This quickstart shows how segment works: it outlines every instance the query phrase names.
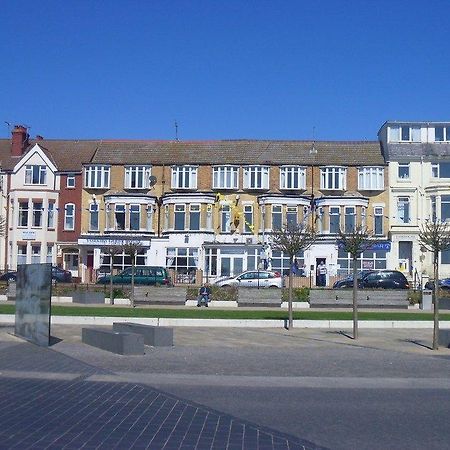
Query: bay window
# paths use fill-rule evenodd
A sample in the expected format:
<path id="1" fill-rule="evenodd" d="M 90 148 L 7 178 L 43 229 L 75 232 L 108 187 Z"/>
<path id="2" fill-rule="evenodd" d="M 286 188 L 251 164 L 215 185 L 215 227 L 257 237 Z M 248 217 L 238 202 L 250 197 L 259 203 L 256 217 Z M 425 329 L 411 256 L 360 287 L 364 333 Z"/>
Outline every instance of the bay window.
<path id="1" fill-rule="evenodd" d="M 115 229 L 120 231 L 125 230 L 125 205 L 123 204 L 116 204 L 115 207 L 114 211 L 115 221 Z"/>
<path id="2" fill-rule="evenodd" d="M 272 229 L 275 230 L 280 230 L 282 227 L 282 206 L 280 205 L 272 205 Z"/>
<path id="3" fill-rule="evenodd" d="M 24 201 L 19 201 L 19 206 L 18 210 L 19 214 L 18 221 L 18 226 L 21 227 L 27 227 L 28 225 L 28 215 L 29 207 L 28 200 Z"/>
<path id="4" fill-rule="evenodd" d="M 355 231 L 356 225 L 356 211 L 355 207 L 345 207 L 345 233 L 351 233 Z"/>
<path id="5" fill-rule="evenodd" d="M 297 207 L 295 206 L 288 206 L 286 209 L 286 223 L 288 227 L 291 226 L 297 226 L 298 224 Z"/>
<path id="6" fill-rule="evenodd" d="M 140 229 L 140 210 L 141 206 L 138 204 L 131 204 L 129 207 L 129 224 L 130 230 L 135 231 L 141 230 Z"/>
<path id="7" fill-rule="evenodd" d="M 340 230 L 340 207 L 329 207 L 329 211 L 330 229 L 330 233 L 334 234 L 338 234 Z"/>
<path id="8" fill-rule="evenodd" d="M 42 215 L 43 205 L 42 201 L 33 201 L 32 222 L 32 226 L 35 227 L 41 227 L 42 225 Z"/>

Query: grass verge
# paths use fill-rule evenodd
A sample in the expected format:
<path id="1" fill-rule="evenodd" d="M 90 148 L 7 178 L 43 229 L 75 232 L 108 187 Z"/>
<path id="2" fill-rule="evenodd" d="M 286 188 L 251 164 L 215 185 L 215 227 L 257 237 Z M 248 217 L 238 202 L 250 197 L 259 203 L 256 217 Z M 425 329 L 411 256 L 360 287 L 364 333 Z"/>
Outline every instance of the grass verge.
<path id="1" fill-rule="evenodd" d="M 100 307 L 87 307 L 52 305 L 52 315 L 69 316 L 125 317 L 174 318 L 196 318 L 219 319 L 250 319 L 283 320 L 289 316 L 286 310 L 220 310 L 201 308 L 203 309 L 169 309 L 127 308 L 110 306 Z M 402 312 L 380 312 L 359 312 L 359 320 L 390 320 L 409 321 L 432 320 L 432 313 Z M 352 320 L 352 312 L 348 311 L 294 311 L 294 319 L 299 320 Z M 0 314 L 15 314 L 15 305 L 2 304 L 0 308 Z M 450 321 L 450 313 L 441 313 L 440 320 Z"/>

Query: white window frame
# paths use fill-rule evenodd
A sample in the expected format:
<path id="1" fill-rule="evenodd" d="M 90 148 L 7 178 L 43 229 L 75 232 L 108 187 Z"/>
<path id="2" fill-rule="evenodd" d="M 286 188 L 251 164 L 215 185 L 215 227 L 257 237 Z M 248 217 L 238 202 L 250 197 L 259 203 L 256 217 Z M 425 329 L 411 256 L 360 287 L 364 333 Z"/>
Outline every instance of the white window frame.
<path id="1" fill-rule="evenodd" d="M 296 206 L 286 206 L 286 226 L 290 226 L 291 224 L 290 220 L 289 222 L 289 217 L 293 215 L 295 216 L 295 220 L 294 225 L 297 226 L 298 226 L 299 222 L 298 215 L 298 207 Z"/>
<path id="2" fill-rule="evenodd" d="M 189 230 L 194 231 L 199 231 L 201 228 L 201 205 L 199 204 L 190 204 L 189 207 Z M 192 228 L 192 220 L 193 214 L 198 215 L 198 228 Z"/>
<path id="3" fill-rule="evenodd" d="M 346 178 L 347 168 L 340 166 L 328 166 L 326 167 L 321 167 L 320 185 L 322 190 L 346 190 Z"/>
<path id="4" fill-rule="evenodd" d="M 175 204 L 174 207 L 174 216 L 173 229 L 177 231 L 184 231 L 186 228 L 186 205 L 184 204 Z M 177 216 L 182 216 L 183 218 L 182 228 L 177 228 Z"/>
<path id="5" fill-rule="evenodd" d="M 55 229 L 55 202 L 50 202 L 49 200 L 47 207 L 48 208 L 47 215 L 47 229 Z"/>
<path id="6" fill-rule="evenodd" d="M 23 201 L 18 200 L 18 228 L 24 228 L 28 227 L 29 221 L 29 200 Z M 25 217 L 26 218 L 26 222 L 25 224 L 21 224 L 21 217 Z M 21 208 L 21 204 L 26 206 L 26 208 Z"/>
<path id="7" fill-rule="evenodd" d="M 401 197 L 397 197 L 397 218 L 398 218 L 397 222 L 400 224 L 407 224 L 411 223 L 411 202 L 409 197 L 403 196 L 399 196 Z M 400 203 L 407 204 L 408 206 L 408 214 L 407 221 L 401 219 L 400 214 Z"/>
<path id="8" fill-rule="evenodd" d="M 280 229 L 280 231 L 283 227 L 283 205 L 277 204 L 273 204 L 271 208 L 271 228 L 272 230 L 276 229 Z M 280 219 L 280 226 L 281 227 L 277 228 L 274 227 L 275 223 L 274 221 L 274 217 L 276 217 Z"/>
<path id="9" fill-rule="evenodd" d="M 135 203 L 129 205 L 129 230 L 132 231 L 139 231 L 141 228 L 141 205 L 137 203 Z M 138 228 L 132 228 L 132 215 L 137 215 L 138 217 Z"/>
<path id="10" fill-rule="evenodd" d="M 384 235 L 384 227 L 383 220 L 384 212 L 384 208 L 380 206 L 375 206 L 374 209 L 374 222 L 373 226 L 374 234 L 375 236 L 379 236 Z M 381 233 L 377 233 L 376 220 L 381 217 Z"/>
<path id="11" fill-rule="evenodd" d="M 84 187 L 90 189 L 109 189 L 110 185 L 110 165 L 90 165 L 84 167 L 85 174 L 84 181 Z"/>
<path id="12" fill-rule="evenodd" d="M 64 218 L 64 230 L 71 231 L 75 230 L 75 204 L 71 203 L 67 203 L 64 207 L 64 213 L 65 211 Z M 72 213 L 68 215 L 68 207 L 72 207 Z M 70 224 L 70 219 L 72 222 L 71 226 Z"/>
<path id="13" fill-rule="evenodd" d="M 129 165 L 125 167 L 124 189 L 129 189 L 137 189 L 136 190 L 149 189 L 150 186 L 149 181 L 151 174 L 151 166 L 147 165 Z"/>
<path id="14" fill-rule="evenodd" d="M 122 231 L 126 230 L 126 205 L 122 203 L 118 203 L 114 205 L 114 230 L 118 231 Z M 117 214 L 123 214 L 123 228 L 119 228 L 117 218 Z"/>
<path id="15" fill-rule="evenodd" d="M 357 225 L 356 208 L 355 206 L 345 206 L 344 209 L 344 227 L 345 233 L 351 233 L 355 231 Z M 353 223 L 353 227 L 351 229 L 349 226 L 350 219 L 349 221 L 348 218 L 352 218 Z"/>
<path id="16" fill-rule="evenodd" d="M 89 231 L 91 231 L 95 232 L 99 231 L 99 208 L 100 210 L 98 203 L 91 202 L 89 206 Z M 96 214 L 97 218 L 96 219 L 97 225 L 95 228 L 93 225 L 93 214 Z"/>
<path id="17" fill-rule="evenodd" d="M 41 243 L 34 243 L 34 241 L 31 245 L 31 263 L 33 264 L 37 264 L 41 263 Z M 36 250 L 37 248 L 37 252 Z"/>
<path id="18" fill-rule="evenodd" d="M 398 180 L 410 180 L 411 172 L 411 168 L 409 163 L 399 163 L 398 166 L 397 174 Z M 407 176 L 401 177 L 400 174 L 400 169 L 402 168 L 406 168 L 408 169 L 408 173 Z"/>
<path id="19" fill-rule="evenodd" d="M 67 174 L 66 182 L 66 186 L 68 189 L 72 189 L 76 187 L 76 181 L 75 174 Z"/>
<path id="20" fill-rule="evenodd" d="M 251 165 L 253 166 L 245 166 L 243 169 L 243 189 L 250 189 L 265 190 L 269 189 L 269 182 L 270 166 Z"/>
<path id="21" fill-rule="evenodd" d="M 181 165 L 183 166 L 172 166 L 172 189 L 197 189 L 197 174 L 198 166 Z"/>
<path id="22" fill-rule="evenodd" d="M 24 185 L 46 185 L 46 179 L 47 167 L 44 165 L 25 165 L 25 180 Z M 36 182 L 33 181 L 36 174 L 38 181 Z"/>
<path id="23" fill-rule="evenodd" d="M 282 166 L 280 169 L 280 189 L 285 190 L 291 190 L 306 189 L 306 168 L 302 166 Z"/>
<path id="24" fill-rule="evenodd" d="M 450 142 L 450 126 L 446 125 L 441 125 L 443 126 L 435 126 L 435 142 L 439 142 L 437 143 L 444 142 Z M 437 140 L 436 137 L 436 129 L 439 129 L 437 128 L 442 128 L 443 130 L 443 139 L 441 140 Z"/>
<path id="25" fill-rule="evenodd" d="M 341 208 L 338 206 L 329 206 L 329 233 L 332 234 L 338 234 L 342 224 L 341 215 Z M 337 216 L 339 220 L 339 230 L 336 231 L 331 229 L 331 221 L 332 223 L 331 217 L 333 216 Z"/>
<path id="26" fill-rule="evenodd" d="M 221 233 L 230 233 L 231 231 L 231 209 L 230 205 L 226 204 L 221 205 Z"/>
<path id="27" fill-rule="evenodd" d="M 54 244 L 47 244 L 47 249 L 46 262 L 49 263 L 53 263 L 53 256 L 54 248 Z"/>
<path id="28" fill-rule="evenodd" d="M 253 233 L 254 231 L 254 220 L 253 209 L 253 205 L 244 205 L 243 210 L 244 208 L 244 233 Z M 247 219 L 250 218 L 250 221 Z"/>
<path id="29" fill-rule="evenodd" d="M 27 263 L 28 245 L 25 243 L 18 243 L 17 246 L 17 264 L 25 264 Z M 24 249 L 24 253 L 23 251 Z"/>
<path id="30" fill-rule="evenodd" d="M 42 228 L 43 216 L 43 206 L 44 204 L 42 200 L 38 201 L 32 201 L 32 228 Z M 37 225 L 35 221 L 37 217 L 39 219 Z M 40 207 L 36 207 L 36 205 L 40 205 Z"/>
<path id="31" fill-rule="evenodd" d="M 384 190 L 384 167 L 360 167 L 358 170 L 358 190 Z"/>
<path id="32" fill-rule="evenodd" d="M 239 189 L 239 167 L 235 166 L 216 166 L 212 168 L 213 172 L 213 189 Z"/>
<path id="33" fill-rule="evenodd" d="M 421 127 L 412 125 L 391 125 L 389 128 L 389 142 L 421 142 Z M 403 136 L 403 130 L 407 131 L 408 135 L 404 140 Z"/>

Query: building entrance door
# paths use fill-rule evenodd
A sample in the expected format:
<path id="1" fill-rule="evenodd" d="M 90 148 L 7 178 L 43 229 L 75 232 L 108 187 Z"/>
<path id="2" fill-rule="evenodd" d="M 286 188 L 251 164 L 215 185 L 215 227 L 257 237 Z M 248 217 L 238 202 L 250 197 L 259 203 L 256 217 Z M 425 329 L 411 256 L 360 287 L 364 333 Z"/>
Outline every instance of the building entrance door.
<path id="1" fill-rule="evenodd" d="M 240 255 L 229 255 L 221 257 L 221 265 L 220 263 L 221 272 L 220 276 L 236 276 L 243 272 L 243 257 Z"/>
<path id="2" fill-rule="evenodd" d="M 316 258 L 316 286 L 326 286 L 327 284 L 327 275 L 326 258 Z"/>

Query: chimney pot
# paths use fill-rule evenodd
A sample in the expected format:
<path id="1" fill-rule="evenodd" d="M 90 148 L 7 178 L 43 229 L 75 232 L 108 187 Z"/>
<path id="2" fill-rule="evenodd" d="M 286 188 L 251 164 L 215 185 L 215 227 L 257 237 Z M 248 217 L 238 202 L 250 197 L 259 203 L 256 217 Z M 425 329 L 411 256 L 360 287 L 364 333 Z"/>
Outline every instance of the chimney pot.
<path id="1" fill-rule="evenodd" d="M 41 135 L 36 135 L 36 140 L 39 141 L 43 140 L 45 138 Z"/>

